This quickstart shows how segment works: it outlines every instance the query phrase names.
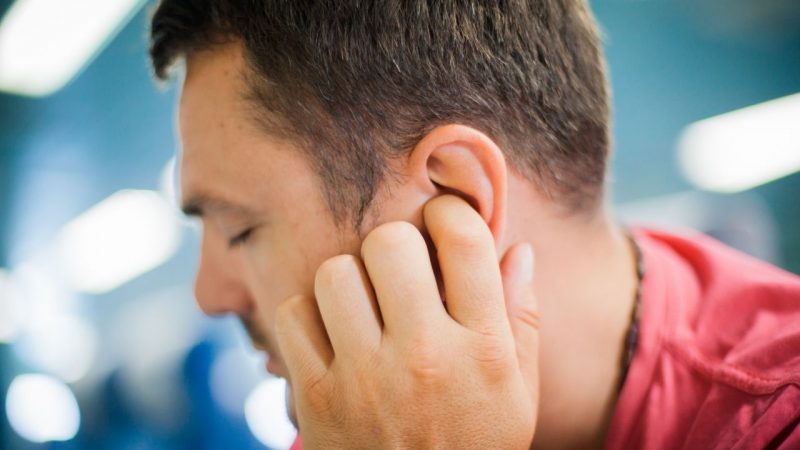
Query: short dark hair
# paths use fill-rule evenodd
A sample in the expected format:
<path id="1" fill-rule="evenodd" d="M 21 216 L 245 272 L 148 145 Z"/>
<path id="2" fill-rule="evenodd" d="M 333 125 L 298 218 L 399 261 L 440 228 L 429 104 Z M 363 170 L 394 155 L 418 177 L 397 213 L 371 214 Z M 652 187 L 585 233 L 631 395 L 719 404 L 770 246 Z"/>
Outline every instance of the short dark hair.
<path id="1" fill-rule="evenodd" d="M 257 104 L 258 121 L 271 130 L 299 140 L 323 182 L 328 204 L 336 219 L 349 218 L 360 224 L 387 172 L 389 158 L 406 154 L 429 130 L 446 123 L 462 123 L 480 130 L 499 143 L 512 167 L 537 185 L 541 192 L 575 212 L 594 210 L 602 200 L 609 147 L 609 102 L 605 64 L 596 24 L 585 0 L 209 0 L 162 0 L 152 16 L 150 53 L 157 78 L 166 79 L 173 63 L 193 52 L 232 42 L 242 42 L 246 62 L 247 98 Z"/>

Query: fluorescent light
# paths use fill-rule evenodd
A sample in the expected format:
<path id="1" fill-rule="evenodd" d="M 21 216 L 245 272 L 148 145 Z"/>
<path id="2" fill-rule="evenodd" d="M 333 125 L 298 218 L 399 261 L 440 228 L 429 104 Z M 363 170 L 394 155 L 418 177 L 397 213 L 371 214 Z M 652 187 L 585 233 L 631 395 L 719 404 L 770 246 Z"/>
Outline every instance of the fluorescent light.
<path id="1" fill-rule="evenodd" d="M 91 208 L 65 226 L 58 237 L 58 256 L 67 281 L 80 291 L 97 294 L 107 292 L 156 267 L 169 259 L 177 249 L 181 237 L 176 211 L 155 191 L 124 190 L 116 193 Z"/>
<path id="2" fill-rule="evenodd" d="M 286 381 L 278 378 L 270 378 L 261 382 L 246 399 L 245 406 L 245 418 L 248 426 L 256 438 L 267 447 L 279 449 L 289 449 L 298 433 L 288 418 L 285 396 L 286 392 Z"/>
<path id="3" fill-rule="evenodd" d="M 33 442 L 64 441 L 72 439 L 77 433 L 80 423 L 80 414 L 77 402 L 73 394 L 65 384 L 49 376 L 34 374 L 18 375 L 10 384 L 6 398 L 6 414 L 13 429 L 22 437 Z"/>
<path id="4" fill-rule="evenodd" d="M 129 19 L 143 4 L 145 0 L 17 0 L 11 7 L 0 25 L 0 89 L 25 95 L 42 96 L 58 90 L 71 80 Z"/>
<path id="5" fill-rule="evenodd" d="M 742 191 L 788 175 L 800 169 L 800 93 L 696 122 L 686 128 L 679 141 L 679 159 L 684 174 L 693 184 L 705 190 L 728 193 Z"/>

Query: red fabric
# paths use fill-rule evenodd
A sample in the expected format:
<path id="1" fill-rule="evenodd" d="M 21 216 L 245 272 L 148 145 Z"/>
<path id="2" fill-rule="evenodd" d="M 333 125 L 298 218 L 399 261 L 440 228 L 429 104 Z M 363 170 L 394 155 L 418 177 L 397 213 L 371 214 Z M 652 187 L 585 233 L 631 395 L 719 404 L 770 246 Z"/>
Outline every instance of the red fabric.
<path id="1" fill-rule="evenodd" d="M 289 450 L 302 450 L 302 446 L 301 439 L 300 435 L 298 434 L 294 442 L 290 448 Z"/>
<path id="2" fill-rule="evenodd" d="M 705 236 L 681 237 L 661 232 L 637 230 L 634 234 L 643 254 L 646 272 L 642 287 L 642 312 L 637 350 L 615 410 L 606 445 L 607 449 L 800 449 L 800 278 L 735 251 Z M 291 450 L 302 450 L 299 435 Z"/>
<path id="3" fill-rule="evenodd" d="M 681 237 L 661 232 L 639 230 L 634 233 L 643 253 L 646 270 L 642 288 L 642 312 L 637 350 L 615 410 L 606 444 L 611 449 L 800 449 L 800 277 L 781 270 L 733 250 L 705 236 Z"/>

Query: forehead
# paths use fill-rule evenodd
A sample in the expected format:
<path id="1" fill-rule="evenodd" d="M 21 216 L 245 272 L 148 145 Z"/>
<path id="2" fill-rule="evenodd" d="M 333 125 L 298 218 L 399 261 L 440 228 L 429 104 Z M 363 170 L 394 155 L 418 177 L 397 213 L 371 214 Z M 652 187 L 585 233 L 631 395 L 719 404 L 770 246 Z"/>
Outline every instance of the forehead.
<path id="1" fill-rule="evenodd" d="M 181 139 L 180 177 L 181 193 L 184 202 L 197 198 L 217 198 L 227 200 L 249 207 L 255 207 L 254 203 L 270 203 L 274 206 L 286 201 L 285 197 L 307 191 L 311 172 L 299 148 L 292 142 L 267 133 L 259 127 L 251 115 L 254 106 L 244 99 L 245 84 L 242 74 L 244 63 L 240 47 L 236 44 L 194 54 L 188 58 L 178 114 Z"/>
<path id="2" fill-rule="evenodd" d="M 244 103 L 241 97 L 243 85 L 241 78 L 242 59 L 239 47 L 231 45 L 212 50 L 193 53 L 186 60 L 186 74 L 183 84 L 179 104 L 178 115 L 182 152 L 182 163 L 191 165 L 197 159 L 201 160 L 220 156 L 221 145 L 234 145 L 245 138 L 245 133 L 251 134 L 249 119 L 244 113 Z"/>

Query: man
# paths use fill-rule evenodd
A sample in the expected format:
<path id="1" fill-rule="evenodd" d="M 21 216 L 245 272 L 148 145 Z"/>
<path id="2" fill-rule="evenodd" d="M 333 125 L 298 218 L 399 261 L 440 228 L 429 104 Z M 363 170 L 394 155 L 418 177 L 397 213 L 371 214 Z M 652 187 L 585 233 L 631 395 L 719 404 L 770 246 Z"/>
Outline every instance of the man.
<path id="1" fill-rule="evenodd" d="M 800 282 L 797 277 L 749 258 L 702 236 L 682 237 L 646 230 L 626 231 L 612 221 L 604 197 L 609 144 L 607 83 L 598 34 L 588 6 L 580 0 L 477 1 L 259 1 L 163 0 L 153 15 L 151 54 L 157 75 L 163 79 L 176 61 L 186 63 L 178 116 L 182 141 L 181 184 L 185 212 L 202 218 L 204 229 L 196 298 L 205 313 L 240 315 L 256 346 L 269 354 L 268 371 L 289 379 L 291 407 L 305 448 L 528 448 L 757 448 L 800 447 Z"/>

